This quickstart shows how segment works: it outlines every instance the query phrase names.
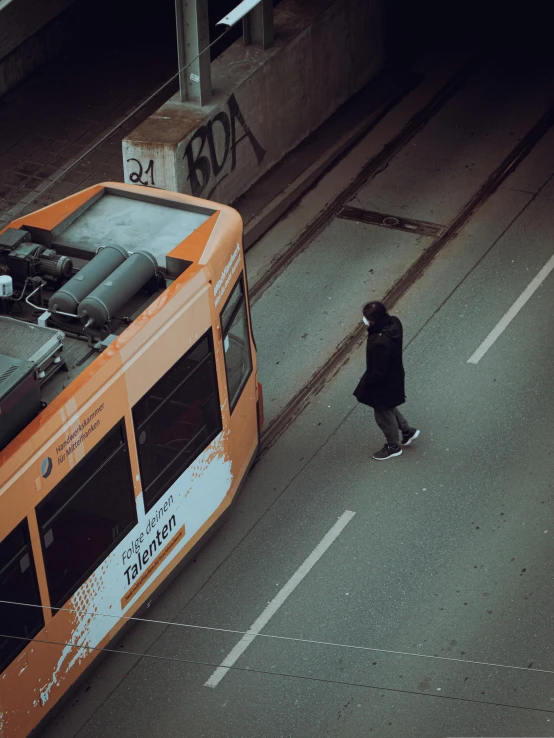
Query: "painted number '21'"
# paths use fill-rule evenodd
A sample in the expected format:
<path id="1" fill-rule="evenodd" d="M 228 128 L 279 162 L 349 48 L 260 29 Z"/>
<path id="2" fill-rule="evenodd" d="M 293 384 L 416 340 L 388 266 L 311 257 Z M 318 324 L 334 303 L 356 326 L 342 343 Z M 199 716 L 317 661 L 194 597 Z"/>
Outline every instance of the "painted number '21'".
<path id="1" fill-rule="evenodd" d="M 142 162 L 135 158 L 127 159 L 127 163 L 132 161 L 136 163 L 138 171 L 134 171 L 129 174 L 129 178 L 132 183 L 138 183 L 145 186 L 151 185 L 155 187 L 154 174 L 154 161 L 150 160 L 146 169 L 144 169 Z"/>

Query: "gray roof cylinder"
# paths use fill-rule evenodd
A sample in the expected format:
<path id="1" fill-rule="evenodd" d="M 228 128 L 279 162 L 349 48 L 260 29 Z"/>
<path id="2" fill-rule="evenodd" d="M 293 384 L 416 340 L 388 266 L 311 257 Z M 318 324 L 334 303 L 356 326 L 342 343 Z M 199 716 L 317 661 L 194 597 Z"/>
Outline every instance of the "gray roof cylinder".
<path id="1" fill-rule="evenodd" d="M 120 308 L 144 286 L 158 272 L 158 265 L 154 256 L 147 251 L 141 250 L 132 253 L 124 263 L 120 266 L 101 284 L 97 287 L 79 304 L 78 311 L 79 317 L 86 322 L 92 320 L 96 326 L 101 326 L 108 322 Z"/>
<path id="2" fill-rule="evenodd" d="M 104 247 L 73 277 L 59 290 L 52 295 L 48 304 L 48 309 L 52 312 L 59 311 L 76 315 L 79 303 L 126 260 L 127 252 L 122 247 L 115 245 Z"/>

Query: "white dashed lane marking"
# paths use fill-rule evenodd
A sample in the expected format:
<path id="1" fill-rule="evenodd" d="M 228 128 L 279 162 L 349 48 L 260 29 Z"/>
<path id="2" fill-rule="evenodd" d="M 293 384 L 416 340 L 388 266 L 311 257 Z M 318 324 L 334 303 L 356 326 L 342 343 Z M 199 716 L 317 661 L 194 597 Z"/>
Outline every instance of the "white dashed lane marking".
<path id="1" fill-rule="evenodd" d="M 234 664 L 281 606 L 332 544 L 350 521 L 356 513 L 346 510 L 307 558 L 268 605 L 257 619 L 203 686 L 215 688 Z"/>
<path id="2" fill-rule="evenodd" d="M 477 364 L 484 355 L 506 328 L 554 268 L 554 254 L 507 312 L 474 353 L 468 360 L 468 363 Z"/>

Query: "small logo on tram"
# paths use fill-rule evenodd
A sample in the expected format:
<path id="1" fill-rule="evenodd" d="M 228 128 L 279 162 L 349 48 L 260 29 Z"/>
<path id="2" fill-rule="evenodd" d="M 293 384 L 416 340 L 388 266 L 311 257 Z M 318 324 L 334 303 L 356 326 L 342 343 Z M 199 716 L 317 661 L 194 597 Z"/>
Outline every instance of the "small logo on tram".
<path id="1" fill-rule="evenodd" d="M 41 473 L 44 478 L 46 478 L 50 475 L 52 471 L 53 465 L 52 459 L 50 457 L 46 457 L 43 461 L 41 465 Z"/>

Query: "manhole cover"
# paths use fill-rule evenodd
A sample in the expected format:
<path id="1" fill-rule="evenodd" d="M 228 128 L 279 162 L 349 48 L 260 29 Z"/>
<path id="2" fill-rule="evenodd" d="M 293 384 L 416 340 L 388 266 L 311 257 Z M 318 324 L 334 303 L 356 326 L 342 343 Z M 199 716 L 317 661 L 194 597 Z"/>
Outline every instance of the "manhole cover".
<path id="1" fill-rule="evenodd" d="M 360 208 L 345 206 L 338 212 L 337 217 L 352 220 L 372 225 L 391 228 L 408 232 L 419 235 L 434 237 L 441 235 L 444 230 L 444 226 L 438 224 L 406 218 L 402 218 L 387 214 L 370 211 Z"/>

